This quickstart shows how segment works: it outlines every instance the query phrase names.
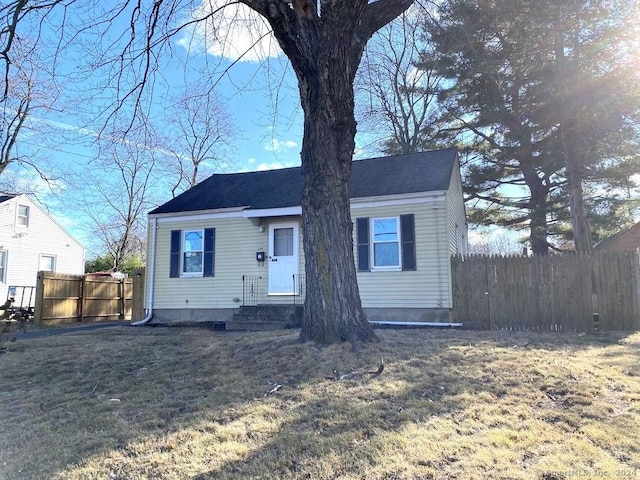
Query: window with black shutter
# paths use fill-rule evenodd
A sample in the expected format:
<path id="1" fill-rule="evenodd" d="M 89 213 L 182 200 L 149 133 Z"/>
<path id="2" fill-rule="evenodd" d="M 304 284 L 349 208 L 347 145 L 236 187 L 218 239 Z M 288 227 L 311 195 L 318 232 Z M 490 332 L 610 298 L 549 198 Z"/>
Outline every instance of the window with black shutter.
<path id="1" fill-rule="evenodd" d="M 198 230 L 172 230 L 170 240 L 170 278 L 187 277 L 214 277 L 215 250 L 215 228 L 207 228 Z"/>

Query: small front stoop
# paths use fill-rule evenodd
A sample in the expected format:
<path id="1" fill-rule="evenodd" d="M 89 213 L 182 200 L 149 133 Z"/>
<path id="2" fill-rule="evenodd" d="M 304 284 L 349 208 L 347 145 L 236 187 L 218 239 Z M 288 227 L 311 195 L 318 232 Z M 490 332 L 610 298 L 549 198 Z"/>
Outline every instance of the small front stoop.
<path id="1" fill-rule="evenodd" d="M 294 305 L 286 304 L 284 305 L 269 305 L 243 306 L 235 310 L 233 316 L 232 320 L 226 323 L 226 330 L 255 331 L 275 330 L 300 327 L 302 323 L 303 309 L 303 305 Z"/>

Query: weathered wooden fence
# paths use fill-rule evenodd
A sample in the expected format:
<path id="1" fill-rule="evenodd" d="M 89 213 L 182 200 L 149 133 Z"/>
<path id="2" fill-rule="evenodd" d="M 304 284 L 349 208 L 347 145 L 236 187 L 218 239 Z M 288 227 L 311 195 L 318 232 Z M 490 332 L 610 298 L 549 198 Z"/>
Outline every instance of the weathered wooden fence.
<path id="1" fill-rule="evenodd" d="M 145 290 L 145 268 L 139 268 L 134 273 L 132 277 L 133 298 L 132 299 L 132 321 L 137 321 L 143 319 L 145 316 L 144 302 Z"/>
<path id="2" fill-rule="evenodd" d="M 464 323 L 466 328 L 500 330 L 599 331 L 631 330 L 640 328 L 640 253 L 636 251 L 623 252 L 596 252 L 586 255 L 570 254 L 546 256 L 516 257 L 482 256 L 452 257 L 452 278 L 454 313 L 456 320 Z"/>
<path id="3" fill-rule="evenodd" d="M 108 277 L 61 274 L 43 271 L 38 273 L 36 289 L 36 295 L 34 317 L 36 323 L 50 324 L 123 320 L 135 319 L 140 313 L 132 314 L 135 303 L 139 307 L 144 288 L 144 272 L 141 276 L 142 282 L 137 277 L 138 285 L 134 293 L 134 278 L 118 279 Z"/>

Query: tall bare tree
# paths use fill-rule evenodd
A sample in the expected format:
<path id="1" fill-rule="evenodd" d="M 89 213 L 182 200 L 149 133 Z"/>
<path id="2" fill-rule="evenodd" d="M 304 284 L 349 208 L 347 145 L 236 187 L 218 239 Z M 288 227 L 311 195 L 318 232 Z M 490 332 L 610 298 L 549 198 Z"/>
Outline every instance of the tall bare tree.
<path id="1" fill-rule="evenodd" d="M 41 115 L 46 111 L 50 110 L 56 99 L 56 87 L 50 82 L 45 80 L 44 70 L 39 64 L 39 58 L 25 39 L 14 39 L 13 44 L 15 55 L 12 61 L 12 68 L 7 72 L 2 95 L 0 99 L 0 193 L 35 193 L 31 191 L 24 191 L 23 187 L 16 183 L 16 172 L 8 172 L 9 165 L 16 164 L 47 182 L 53 181 L 54 175 L 45 166 L 45 161 L 36 152 L 47 143 L 46 126 L 34 119 L 34 115 Z M 24 140 L 31 140 L 32 145 L 27 149 Z"/>
<path id="2" fill-rule="evenodd" d="M 356 79 L 356 96 L 359 103 L 357 111 L 362 129 L 379 144 L 382 152 L 393 154 L 403 154 L 426 150 L 432 147 L 438 134 L 436 118 L 439 114 L 437 95 L 443 77 L 429 67 L 428 48 L 422 39 L 423 35 L 421 28 L 424 16 L 428 13 L 424 5 L 416 3 L 415 5 L 376 33 L 367 46 Z"/>
<path id="3" fill-rule="evenodd" d="M 171 188 L 172 194 L 174 196 L 195 185 L 209 172 L 222 171 L 228 168 L 231 161 L 228 155 L 231 145 L 230 141 L 234 133 L 233 121 L 222 100 L 216 93 L 205 85 L 189 87 L 173 100 L 167 111 L 169 115 L 164 119 L 169 127 L 164 129 L 167 138 L 163 139 L 164 148 L 171 153 L 168 168 L 174 172 L 174 181 Z"/>
<path id="4" fill-rule="evenodd" d="M 136 129 L 135 135 L 130 129 L 126 141 L 122 132 L 112 131 L 103 137 L 104 148 L 100 148 L 100 156 L 92 163 L 96 173 L 92 178 L 82 178 L 85 183 L 84 211 L 92 222 L 92 230 L 96 235 L 97 248 L 105 254 L 113 263 L 111 267 L 119 271 L 131 259 L 144 257 L 146 238 L 146 213 L 154 204 L 154 175 L 158 161 L 153 137 L 142 129 Z"/>
<path id="5" fill-rule="evenodd" d="M 75 40 L 80 32 L 100 31 L 123 24 L 122 16 L 127 16 L 126 31 L 103 39 L 104 55 L 94 65 L 107 65 L 107 55 L 117 49 L 119 53 L 108 66 L 110 77 L 109 85 L 115 95 L 110 107 L 118 111 L 128 104 L 132 113 L 145 114 L 145 101 L 154 89 L 153 74 L 172 52 L 171 39 L 195 23 L 211 23 L 212 39 L 220 36 L 215 21 L 224 10 L 235 9 L 237 19 L 246 18 L 237 9 L 244 5 L 256 12 L 268 24 L 280 47 L 289 60 L 297 77 L 304 122 L 302 154 L 303 188 L 302 213 L 307 291 L 301 339 L 325 343 L 349 340 L 356 349 L 365 341 L 377 339 L 362 310 L 356 278 L 350 210 L 351 163 L 355 148 L 354 79 L 366 44 L 373 34 L 407 9 L 414 0 L 295 0 L 291 2 L 276 0 L 211 1 L 200 4 L 191 0 L 122 0 L 111 4 L 93 3 L 93 9 L 82 2 L 84 21 L 77 21 L 76 30 L 69 38 Z M 7 21 L 0 29 L 0 56 L 6 68 L 10 68 L 11 46 L 17 29 L 25 18 L 47 20 L 52 10 L 60 7 L 68 10 L 77 0 L 54 0 L 44 3 L 21 0 L 12 0 L 0 7 L 0 15 Z M 61 21 L 66 25 L 72 16 L 65 14 Z"/>
<path id="6" fill-rule="evenodd" d="M 0 176 L 10 164 L 18 159 L 15 150 L 19 134 L 22 129 L 29 114 L 32 101 L 32 81 L 30 77 L 19 70 L 16 78 L 12 79 L 8 88 L 7 95 L 2 102 L 2 117 L 0 126 L 1 128 L 0 134 L 2 135 L 0 149 Z"/>

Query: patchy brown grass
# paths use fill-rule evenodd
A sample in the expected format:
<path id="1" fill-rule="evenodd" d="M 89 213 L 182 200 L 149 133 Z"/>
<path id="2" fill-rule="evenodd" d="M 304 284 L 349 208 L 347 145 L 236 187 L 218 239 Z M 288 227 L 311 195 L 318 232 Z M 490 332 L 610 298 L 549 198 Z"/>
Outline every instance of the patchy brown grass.
<path id="1" fill-rule="evenodd" d="M 430 330 L 378 331 L 382 341 L 354 354 L 347 343 L 324 348 L 300 344 L 295 331 L 263 333 L 224 333 L 195 328 L 117 328 L 5 343 L 0 358 L 0 479 L 335 479 L 417 479 L 482 478 L 513 479 L 640 478 L 640 334 L 587 336 Z M 330 380 L 334 368 L 341 372 L 375 370 L 383 356 L 386 368 L 380 376 L 364 375 L 339 381 Z"/>

